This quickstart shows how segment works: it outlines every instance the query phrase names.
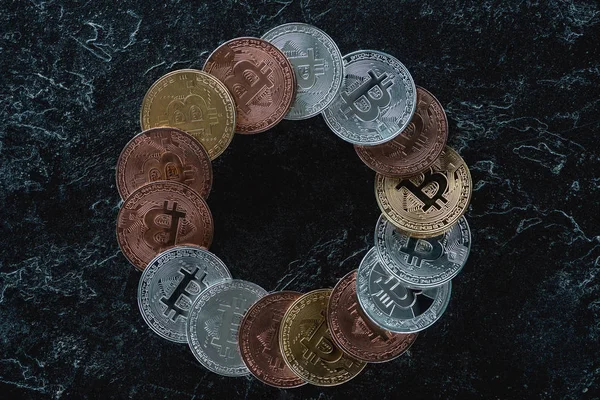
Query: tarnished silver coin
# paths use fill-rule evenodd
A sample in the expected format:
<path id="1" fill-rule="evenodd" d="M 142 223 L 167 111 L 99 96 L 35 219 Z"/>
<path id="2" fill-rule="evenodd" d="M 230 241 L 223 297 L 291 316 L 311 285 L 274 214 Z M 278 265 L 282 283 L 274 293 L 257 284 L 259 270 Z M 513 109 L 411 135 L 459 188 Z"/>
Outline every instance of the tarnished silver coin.
<path id="1" fill-rule="evenodd" d="M 381 214 L 377 223 L 375 233 L 375 245 L 382 265 L 397 278 L 408 286 L 418 288 L 427 288 L 439 286 L 449 281 L 459 273 L 465 265 L 470 251 L 471 241 L 470 229 L 464 216 L 459 219 L 449 230 L 442 234 L 431 238 L 415 238 L 400 231 Z"/>
<path id="2" fill-rule="evenodd" d="M 289 23 L 275 27 L 264 34 L 262 39 L 269 41 L 283 52 L 294 66 L 297 84 L 297 91 L 295 101 L 284 119 L 295 120 L 306 119 L 321 113 L 333 100 L 338 93 L 342 83 L 343 75 L 342 55 L 334 41 L 324 32 L 313 26 L 302 23 Z"/>
<path id="3" fill-rule="evenodd" d="M 451 291 L 451 282 L 446 283 L 439 287 L 423 289 L 413 289 L 404 285 L 381 265 L 376 248 L 371 248 L 361 262 L 357 274 L 357 295 L 360 305 L 366 314 L 374 323 L 383 328 L 396 333 L 411 333 L 420 331 L 429 327 L 439 319 L 445 310 L 449 302 Z"/>
<path id="4" fill-rule="evenodd" d="M 256 301 L 267 294 L 265 290 L 256 284 L 242 280 L 233 279 L 220 282 L 210 287 L 199 296 L 193 305 L 187 323 L 187 338 L 191 351 L 200 363 L 211 371 L 224 376 L 242 376 L 250 373 L 242 359 L 238 344 L 238 331 L 243 315 Z"/>
<path id="5" fill-rule="evenodd" d="M 347 142 L 359 145 L 377 145 L 388 141 L 399 135 L 409 124 L 416 109 L 416 89 L 415 84 L 409 72 L 403 64 L 392 56 L 381 52 L 370 50 L 358 50 L 343 57 L 344 81 L 339 93 L 332 102 L 323 112 L 323 116 L 327 124 L 334 133 Z"/>
<path id="6" fill-rule="evenodd" d="M 150 328 L 161 337 L 174 342 L 183 343 L 187 342 L 186 333 L 186 321 L 193 303 L 201 292 L 217 282 L 231 278 L 230 272 L 222 261 L 212 253 L 199 247 L 187 246 L 177 246 L 163 252 L 154 258 L 143 271 L 138 288 L 138 305 L 143 318 Z"/>

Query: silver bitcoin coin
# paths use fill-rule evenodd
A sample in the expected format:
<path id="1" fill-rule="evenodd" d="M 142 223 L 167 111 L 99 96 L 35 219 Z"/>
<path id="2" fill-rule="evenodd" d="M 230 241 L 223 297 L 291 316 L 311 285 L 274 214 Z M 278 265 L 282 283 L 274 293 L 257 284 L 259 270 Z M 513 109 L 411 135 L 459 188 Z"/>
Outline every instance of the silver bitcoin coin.
<path id="1" fill-rule="evenodd" d="M 342 84 L 343 74 L 342 55 L 334 41 L 324 32 L 313 26 L 302 23 L 288 23 L 276 27 L 264 34 L 262 39 L 269 41 L 283 52 L 288 58 L 294 67 L 297 83 L 297 91 L 295 101 L 284 119 L 295 120 L 306 119 L 321 113 L 333 100 L 338 93 Z"/>
<path id="2" fill-rule="evenodd" d="M 381 214 L 377 223 L 375 233 L 375 245 L 382 265 L 398 279 L 406 285 L 416 288 L 427 288 L 439 286 L 449 281 L 457 275 L 463 268 L 470 252 L 471 240 L 470 229 L 464 216 L 460 218 L 452 228 L 441 235 L 430 238 L 415 238 L 400 231 Z"/>
<path id="3" fill-rule="evenodd" d="M 250 373 L 241 357 L 238 344 L 238 331 L 243 315 L 256 301 L 267 294 L 264 289 L 253 283 L 241 280 L 234 279 L 218 283 L 210 287 L 199 296 L 193 305 L 187 323 L 187 338 L 191 351 L 200 363 L 211 371 L 224 376 L 242 376 Z"/>
<path id="4" fill-rule="evenodd" d="M 419 289 L 413 289 L 404 285 L 381 265 L 376 248 L 371 248 L 361 262 L 357 274 L 357 296 L 361 307 L 365 313 L 374 323 L 383 328 L 396 333 L 411 333 L 420 331 L 429 327 L 439 319 L 445 310 L 449 302 L 451 291 L 451 281 L 435 288 Z"/>
<path id="5" fill-rule="evenodd" d="M 344 82 L 340 91 L 333 101 L 322 113 L 327 124 L 334 133 L 344 140 L 353 144 L 362 145 L 377 145 L 388 141 L 399 135 L 409 124 L 416 110 L 416 89 L 415 84 L 409 72 L 403 64 L 392 56 L 381 52 L 369 50 L 359 50 L 343 57 L 344 76 Z"/>
<path id="6" fill-rule="evenodd" d="M 150 328 L 161 337 L 174 342 L 183 343 L 187 342 L 186 331 L 186 322 L 191 306 L 201 292 L 217 282 L 231 278 L 230 273 L 225 265 L 217 256 L 201 248 L 189 246 L 178 246 L 165 251 L 154 258 L 143 271 L 138 288 L 138 305 L 143 318 Z"/>

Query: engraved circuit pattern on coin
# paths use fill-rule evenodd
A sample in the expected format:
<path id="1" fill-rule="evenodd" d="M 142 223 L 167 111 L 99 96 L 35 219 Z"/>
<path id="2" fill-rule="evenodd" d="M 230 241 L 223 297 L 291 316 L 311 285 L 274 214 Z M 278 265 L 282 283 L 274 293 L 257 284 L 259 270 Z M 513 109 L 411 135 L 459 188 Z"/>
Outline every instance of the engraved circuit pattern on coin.
<path id="1" fill-rule="evenodd" d="M 297 84 L 295 100 L 285 118 L 291 120 L 307 119 L 320 113 L 330 104 L 338 93 L 342 84 L 343 74 L 342 56 L 335 42 L 323 31 L 313 26 L 302 23 L 288 23 L 274 28 L 263 35 L 262 39 L 269 41 L 277 47 L 287 56 L 294 68 Z"/>
<path id="2" fill-rule="evenodd" d="M 171 180 L 185 184 L 193 189 L 206 199 L 210 191 L 212 183 L 212 169 L 210 157 L 202 145 L 194 138 L 183 131 L 173 128 L 166 127 L 149 129 L 135 136 L 124 148 L 119 157 L 116 170 L 116 178 L 117 187 L 122 199 L 126 199 L 134 190 L 150 182 L 162 180 Z"/>
<path id="3" fill-rule="evenodd" d="M 119 245 L 124 255 L 136 268 L 143 270 L 150 261 L 159 253 L 175 245 L 184 243 L 209 248 L 213 235 L 213 219 L 207 204 L 199 194 L 184 184 L 171 181 L 157 181 L 143 186 L 133 192 L 124 202 L 117 217 L 117 237 Z"/>
<path id="4" fill-rule="evenodd" d="M 358 155 L 367 166 L 377 172 L 386 176 L 409 177 L 424 171 L 432 165 L 444 149 L 448 134 L 448 125 L 446 115 L 439 101 L 429 91 L 417 86 L 417 107 L 410 123 L 404 131 L 393 139 L 385 143 L 374 146 L 363 146 L 355 145 L 355 149 Z"/>
<path id="5" fill-rule="evenodd" d="M 417 334 L 402 334 L 390 332 L 374 324 L 364 313 L 358 302 L 356 291 L 356 270 L 349 273 L 341 279 L 334 288 L 329 301 L 327 312 L 327 319 L 331 335 L 336 344 L 345 352 L 355 358 L 367 362 L 384 362 L 392 360 L 407 351 L 417 338 Z"/>
<path id="6" fill-rule="evenodd" d="M 438 236 L 430 238 L 416 238 L 402 233 L 381 214 L 377 223 L 375 233 L 375 245 L 382 265 L 398 279 L 409 287 L 424 288 L 439 286 L 451 280 L 461 271 L 467 260 L 471 245 L 471 237 L 470 230 L 465 217 L 461 217 L 449 230 Z"/>
<path id="7" fill-rule="evenodd" d="M 287 113 L 295 97 L 296 81 L 292 65 L 282 52 L 272 44 L 262 39 L 247 37 L 243 37 L 230 40 L 217 48 L 207 59 L 203 69 L 222 81 L 232 94 L 236 104 L 236 116 L 237 120 L 236 133 L 251 134 L 262 132 L 276 125 Z"/>
<path id="8" fill-rule="evenodd" d="M 280 351 L 279 338 L 279 331 L 282 319 L 289 306 L 303 294 L 290 291 L 283 291 L 269 294 L 257 301 L 248 311 L 245 315 L 240 326 L 239 341 L 241 356 L 249 370 L 258 380 L 269 385 L 280 388 L 288 388 L 297 387 L 306 383 L 293 373 L 291 369 L 287 366 Z"/>
<path id="9" fill-rule="evenodd" d="M 202 71 L 190 69 L 183 69 L 170 72 L 159 79 L 151 86 L 143 99 L 140 118 L 142 130 L 157 127 L 166 126 L 178 128 L 190 134 L 200 142 L 205 148 L 212 160 L 223 153 L 233 138 L 236 124 L 235 105 L 233 98 L 224 84 L 214 77 Z"/>
<path id="10" fill-rule="evenodd" d="M 472 182 L 469 170 L 463 159 L 450 147 L 446 146 L 444 150 L 432 166 L 422 173 L 409 178 L 386 177 L 380 174 L 376 174 L 375 189 L 377 202 L 382 212 L 388 220 L 401 230 L 414 237 L 430 237 L 438 235 L 451 228 L 465 212 L 469 204 L 472 191 Z"/>
<path id="11" fill-rule="evenodd" d="M 191 307 L 194 301 L 203 290 L 220 281 L 231 278 L 230 273 L 223 262 L 215 255 L 201 248 L 190 246 L 177 246 L 163 252 L 153 259 L 143 271 L 138 288 L 138 306 L 145 321 L 152 330 L 160 336 L 173 342 L 186 343 L 186 322 Z"/>
<path id="12" fill-rule="evenodd" d="M 344 140 L 354 144 L 363 145 L 376 145 L 389 141 L 401 133 L 409 124 L 416 108 L 416 89 L 413 79 L 404 65 L 394 57 L 381 52 L 370 50 L 358 50 L 343 57 L 345 79 L 340 91 L 333 101 L 323 112 L 323 116 L 327 124 L 334 133 Z"/>
<path id="13" fill-rule="evenodd" d="M 429 327 L 441 317 L 449 302 L 451 293 L 451 281 L 438 287 L 423 289 L 412 289 L 405 286 L 381 265 L 375 248 L 371 248 L 362 260 L 358 269 L 357 280 L 357 296 L 360 304 L 366 315 L 379 326 L 390 331 L 400 333 L 412 333 L 420 331 Z"/>
<path id="14" fill-rule="evenodd" d="M 285 361 L 292 371 L 309 383 L 319 386 L 332 386 L 341 384 L 351 379 L 360 373 L 366 364 L 347 355 L 333 342 L 326 320 L 327 308 L 331 289 L 321 289 L 307 293 L 294 302 L 283 317 L 280 330 L 280 346 Z"/>
<path id="15" fill-rule="evenodd" d="M 189 346 L 196 359 L 204 366 L 211 371 L 224 376 L 246 376 L 249 372 L 241 357 L 238 344 L 238 331 L 243 316 L 250 306 L 268 293 L 255 283 L 234 279 L 220 282 L 210 287 L 200 294 L 192 306 L 188 319 L 186 332 Z"/>

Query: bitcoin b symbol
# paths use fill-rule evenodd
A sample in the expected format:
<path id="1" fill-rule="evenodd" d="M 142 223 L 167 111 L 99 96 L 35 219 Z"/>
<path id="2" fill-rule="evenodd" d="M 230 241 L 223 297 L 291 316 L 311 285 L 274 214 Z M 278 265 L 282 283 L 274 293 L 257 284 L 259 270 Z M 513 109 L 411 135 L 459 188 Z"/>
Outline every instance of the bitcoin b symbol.
<path id="1" fill-rule="evenodd" d="M 177 98 L 169 103 L 166 111 L 167 117 L 167 121 L 161 121 L 159 124 L 176 127 L 189 132 L 197 132 L 201 134 L 211 135 L 212 127 L 219 124 L 217 109 L 210 107 L 210 102 L 203 97 L 195 93 L 191 93 L 182 100 Z M 195 81 L 188 81 L 187 86 L 190 91 L 197 86 Z"/>
<path id="2" fill-rule="evenodd" d="M 404 179 L 399 182 L 396 187 L 396 191 L 405 188 L 408 190 L 423 203 L 422 210 L 426 213 L 432 206 L 439 210 L 442 208 L 443 204 L 449 201 L 443 196 L 448 186 L 448 182 L 447 178 L 443 173 L 437 172 L 432 173 L 430 170 L 424 173 L 424 178 L 420 185 L 416 186 L 413 182 L 408 179 Z M 434 183 L 437 184 L 437 189 L 434 195 L 431 197 L 422 190 Z"/>
<path id="3" fill-rule="evenodd" d="M 329 336 L 329 334 L 324 312 L 322 311 L 319 325 L 310 336 L 302 338 L 300 342 L 305 349 L 302 357 L 313 364 L 316 364 L 319 360 L 324 362 L 331 363 L 337 362 L 342 358 L 343 354 L 333 343 Z"/>
<path id="4" fill-rule="evenodd" d="M 314 49 L 309 47 L 307 50 L 307 55 L 287 56 L 295 68 L 296 72 L 297 83 L 300 88 L 304 90 L 308 90 L 314 86 L 317 80 L 317 76 L 324 75 L 324 59 L 319 59 L 315 58 Z"/>
<path id="5" fill-rule="evenodd" d="M 433 261 L 442 256 L 443 252 L 443 247 L 439 240 L 432 238 L 418 239 L 413 237 L 409 237 L 407 242 L 399 249 L 407 255 L 407 263 L 419 267 L 421 266 L 424 260 Z"/>
<path id="6" fill-rule="evenodd" d="M 348 312 L 354 317 L 356 324 L 360 327 L 360 331 L 368 337 L 371 342 L 375 342 L 379 339 L 385 342 L 389 341 L 391 337 L 390 333 L 379 328 L 374 326 L 364 317 L 359 309 L 358 303 L 353 302 L 351 306 L 347 308 Z"/>
<path id="7" fill-rule="evenodd" d="M 218 312 L 221 312 L 221 321 L 218 336 L 213 336 L 210 343 L 219 350 L 219 355 L 224 358 L 233 358 L 236 354 L 238 342 L 238 328 L 246 308 L 247 299 L 241 297 L 239 298 L 233 298 L 231 304 L 219 304 Z"/>
<path id="8" fill-rule="evenodd" d="M 225 82 L 232 92 L 236 97 L 236 105 L 243 112 L 248 113 L 251 111 L 249 104 L 260 94 L 266 89 L 271 89 L 274 85 L 269 79 L 269 75 L 272 73 L 272 69 L 262 60 L 258 66 L 249 60 L 240 60 L 233 67 L 233 74 L 225 78 Z"/>
<path id="9" fill-rule="evenodd" d="M 390 88 L 394 83 L 387 73 L 383 73 L 378 77 L 372 69 L 368 71 L 369 78 L 363 82 L 360 86 L 350 93 L 342 92 L 341 97 L 344 104 L 347 108 L 342 110 L 347 117 L 354 115 L 363 121 L 372 121 L 378 118 L 380 109 L 388 106 L 392 100 L 389 92 Z M 355 103 L 360 100 L 360 109 Z"/>
<path id="10" fill-rule="evenodd" d="M 401 285 L 397 280 L 392 277 L 385 279 L 382 277 L 378 277 L 373 283 L 379 287 L 379 291 L 373 294 L 384 306 L 385 308 L 389 308 L 393 306 L 398 306 L 402 308 L 408 308 L 415 304 L 415 297 L 412 291 Z"/>
<path id="11" fill-rule="evenodd" d="M 179 220 L 186 217 L 186 212 L 178 211 L 177 208 L 177 202 L 173 202 L 173 206 L 170 210 L 168 206 L 169 201 L 164 201 L 163 209 L 153 209 L 147 212 L 144 217 L 144 223 L 149 228 L 144 234 L 145 241 L 154 249 L 153 243 L 160 247 L 174 245 L 176 241 L 179 227 Z M 158 218 L 162 216 L 167 217 L 168 218 Z"/>
<path id="12" fill-rule="evenodd" d="M 169 314 L 172 321 L 176 321 L 179 316 L 187 318 L 189 311 L 181 308 L 178 304 L 181 296 L 185 296 L 190 303 L 195 294 L 188 292 L 188 285 L 192 282 L 194 282 L 202 288 L 206 288 L 208 287 L 204 281 L 206 275 L 206 271 L 202 271 L 202 275 L 199 277 L 196 276 L 199 270 L 198 266 L 193 268 L 195 269 L 190 273 L 185 268 L 181 268 L 179 272 L 183 277 L 169 297 L 163 296 L 159 301 L 168 308 L 164 311 L 164 316 L 169 317 Z"/>

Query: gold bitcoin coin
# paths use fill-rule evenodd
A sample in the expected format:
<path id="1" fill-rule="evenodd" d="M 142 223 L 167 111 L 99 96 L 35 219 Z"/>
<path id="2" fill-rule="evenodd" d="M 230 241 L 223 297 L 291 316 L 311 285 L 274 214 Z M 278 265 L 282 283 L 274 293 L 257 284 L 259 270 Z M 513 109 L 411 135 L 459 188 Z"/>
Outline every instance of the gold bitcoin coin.
<path id="1" fill-rule="evenodd" d="M 227 88 L 216 78 L 206 72 L 190 69 L 171 71 L 156 81 L 147 92 L 142 103 L 140 119 L 142 130 L 158 127 L 167 126 L 180 129 L 192 135 L 204 146 L 212 160 L 222 154 L 233 138 L 235 130 L 235 103 Z"/>
<path id="2" fill-rule="evenodd" d="M 378 204 L 385 217 L 398 228 L 414 237 L 430 237 L 438 235 L 450 229 L 465 212 L 469 204 L 472 191 L 472 182 L 469 170 L 465 162 L 456 151 L 446 146 L 440 156 L 431 167 L 422 173 L 405 179 L 394 177 L 386 177 L 377 173 L 375 184 L 375 191 Z"/>
<path id="3" fill-rule="evenodd" d="M 344 383 L 356 376 L 362 371 L 366 363 L 355 359 L 346 354 L 336 345 L 331 336 L 326 318 L 328 301 L 332 291 L 331 289 L 320 289 L 308 293 L 299 298 L 291 305 L 282 319 L 279 336 L 282 355 L 286 363 L 294 373 L 309 383 L 319 386 L 332 386 Z"/>

